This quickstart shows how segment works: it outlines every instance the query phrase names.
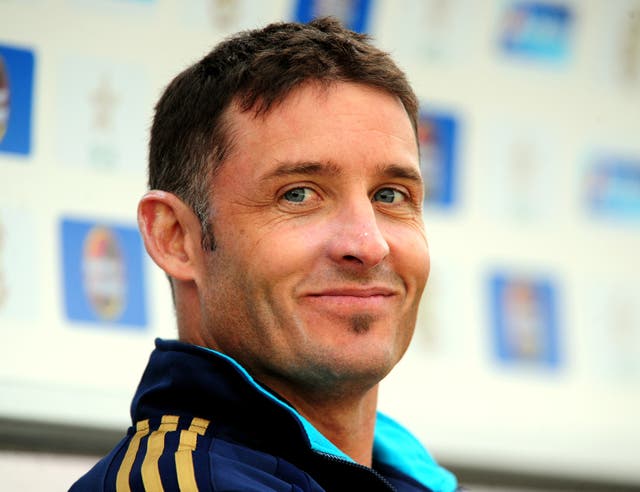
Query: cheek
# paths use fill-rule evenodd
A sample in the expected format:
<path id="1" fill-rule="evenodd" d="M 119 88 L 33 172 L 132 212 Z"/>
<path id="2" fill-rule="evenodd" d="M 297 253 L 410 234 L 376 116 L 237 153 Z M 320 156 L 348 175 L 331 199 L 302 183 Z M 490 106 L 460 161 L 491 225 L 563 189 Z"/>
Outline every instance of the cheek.
<path id="1" fill-rule="evenodd" d="M 267 256 L 274 262 L 286 264 L 307 259 L 317 254 L 327 240 L 335 234 L 328 225 L 318 220 L 309 220 L 288 220 L 280 222 L 269 227 L 263 227 L 257 230 L 255 236 L 256 240 L 249 254 L 254 254 L 258 256 Z"/>
<path id="2" fill-rule="evenodd" d="M 283 282 L 293 282 L 308 274 L 321 254 L 323 238 L 327 233 L 319 228 L 308 224 L 304 226 L 294 226 L 290 223 L 280 223 L 276 227 L 266 230 L 262 228 L 257 229 L 253 236 L 255 240 L 249 244 L 245 244 L 243 248 L 243 262 L 246 262 L 248 274 L 253 276 L 252 282 L 256 282 L 260 279 L 275 287 Z"/>
<path id="3" fill-rule="evenodd" d="M 427 242 L 423 230 L 418 228 L 404 226 L 395 228 L 389 231 L 388 238 L 392 238 L 389 242 L 393 255 L 393 261 L 396 266 L 398 273 L 403 276 L 409 287 L 416 289 L 416 291 L 421 292 L 428 278 L 430 267 L 430 257 Z"/>

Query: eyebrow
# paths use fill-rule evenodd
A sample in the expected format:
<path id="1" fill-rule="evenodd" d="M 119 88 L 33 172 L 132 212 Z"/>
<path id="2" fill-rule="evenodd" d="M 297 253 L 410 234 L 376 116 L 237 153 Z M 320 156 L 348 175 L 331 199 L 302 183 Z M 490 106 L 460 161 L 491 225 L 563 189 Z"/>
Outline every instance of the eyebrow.
<path id="1" fill-rule="evenodd" d="M 329 176 L 341 176 L 344 170 L 339 166 L 331 162 L 302 161 L 300 162 L 283 162 L 276 168 L 261 178 L 264 180 L 268 180 L 286 176 L 301 175 L 312 176 L 316 175 Z M 422 184 L 422 177 L 419 171 L 411 167 L 395 164 L 382 164 L 377 167 L 377 173 L 388 178 L 403 179 Z"/>
<path id="2" fill-rule="evenodd" d="M 415 168 L 396 164 L 389 164 L 387 165 L 382 165 L 378 167 L 378 172 L 386 177 L 391 178 L 398 178 L 407 180 L 422 184 L 423 179 L 419 171 Z"/>
<path id="3" fill-rule="evenodd" d="M 342 173 L 342 169 L 338 166 L 330 162 L 303 161 L 301 162 L 283 162 L 276 168 L 262 177 L 263 181 L 285 176 L 300 175 L 312 176 L 310 175 L 340 176 Z"/>

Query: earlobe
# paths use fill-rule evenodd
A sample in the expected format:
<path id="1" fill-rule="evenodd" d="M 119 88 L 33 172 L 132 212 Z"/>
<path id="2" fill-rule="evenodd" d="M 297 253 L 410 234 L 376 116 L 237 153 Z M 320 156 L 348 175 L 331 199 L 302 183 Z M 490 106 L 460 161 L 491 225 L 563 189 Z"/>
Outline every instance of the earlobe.
<path id="1" fill-rule="evenodd" d="M 147 251 L 156 264 L 170 276 L 180 280 L 195 280 L 195 269 L 201 249 L 200 247 L 201 235 L 199 223 L 195 215 L 188 206 L 172 193 L 156 190 L 151 190 L 144 195 L 140 201 L 138 208 L 138 225 Z"/>

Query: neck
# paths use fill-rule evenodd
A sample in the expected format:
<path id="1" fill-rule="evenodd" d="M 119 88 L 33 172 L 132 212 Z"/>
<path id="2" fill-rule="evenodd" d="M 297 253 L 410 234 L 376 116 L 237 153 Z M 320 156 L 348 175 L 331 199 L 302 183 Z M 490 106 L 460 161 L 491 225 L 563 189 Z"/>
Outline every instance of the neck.
<path id="1" fill-rule="evenodd" d="M 329 400 L 303 397 L 299 394 L 292 395 L 282 394 L 286 399 L 320 432 L 343 452 L 358 463 L 370 467 L 372 463 L 372 454 L 376 414 L 378 385 L 357 396 L 343 396 L 338 399 Z"/>

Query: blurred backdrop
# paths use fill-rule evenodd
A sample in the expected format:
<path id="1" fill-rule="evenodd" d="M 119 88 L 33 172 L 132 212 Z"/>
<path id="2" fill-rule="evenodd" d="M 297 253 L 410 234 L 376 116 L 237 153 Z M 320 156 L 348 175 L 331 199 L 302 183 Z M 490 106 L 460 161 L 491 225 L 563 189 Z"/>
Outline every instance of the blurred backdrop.
<path id="1" fill-rule="evenodd" d="M 230 33 L 278 20 L 305 20 L 331 13 L 355 30 L 369 33 L 406 71 L 421 101 L 421 164 L 427 192 L 423 210 L 433 261 L 412 349 L 382 387 L 381 409 L 409 425 L 436 456 L 470 484 L 589 490 L 640 489 L 640 0 L 333 0 L 0 0 L 0 449 L 0 486 L 38 479 L 52 485 L 83 472 L 128 426 L 128 405 L 156 338 L 177 336 L 167 279 L 145 254 L 135 223 L 136 202 L 145 190 L 146 149 L 154 102 L 171 78 Z"/>

